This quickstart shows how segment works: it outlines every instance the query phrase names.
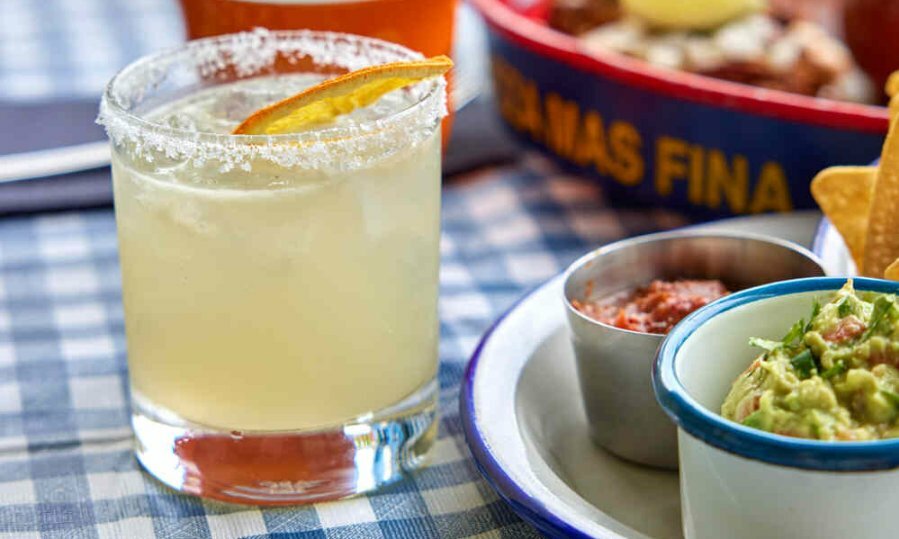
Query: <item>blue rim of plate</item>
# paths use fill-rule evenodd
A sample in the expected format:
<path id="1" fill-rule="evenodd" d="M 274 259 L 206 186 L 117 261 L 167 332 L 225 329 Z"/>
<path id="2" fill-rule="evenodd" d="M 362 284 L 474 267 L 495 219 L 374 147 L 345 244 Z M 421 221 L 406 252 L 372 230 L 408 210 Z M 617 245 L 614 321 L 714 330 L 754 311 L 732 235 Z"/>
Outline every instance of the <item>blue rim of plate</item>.
<path id="1" fill-rule="evenodd" d="M 697 439 L 727 452 L 766 463 L 808 470 L 848 472 L 887 470 L 899 467 L 899 439 L 859 442 L 827 442 L 786 437 L 743 426 L 728 420 L 705 408 L 692 398 L 682 384 L 675 369 L 675 358 L 683 343 L 702 325 L 720 314 L 743 305 L 776 297 L 807 292 L 837 291 L 846 281 L 846 277 L 817 277 L 773 283 L 738 292 L 711 304 L 693 313 L 677 325 L 662 344 L 652 374 L 653 386 L 660 404 L 667 414 L 684 430 Z M 899 283 L 877 279 L 854 278 L 856 289 L 884 293 L 899 293 Z"/>
<path id="2" fill-rule="evenodd" d="M 474 351 L 465 372 L 462 384 L 460 398 L 460 416 L 465 437 L 481 474 L 518 515 L 550 537 L 593 539 L 597 536 L 587 534 L 562 519 L 546 507 L 542 502 L 519 487 L 492 455 L 475 424 L 476 416 L 473 389 L 474 381 L 482 352 L 492 335 L 505 320 L 510 315 L 532 296 L 562 277 L 557 275 L 522 296 L 498 318 L 493 323 L 482 337 Z"/>

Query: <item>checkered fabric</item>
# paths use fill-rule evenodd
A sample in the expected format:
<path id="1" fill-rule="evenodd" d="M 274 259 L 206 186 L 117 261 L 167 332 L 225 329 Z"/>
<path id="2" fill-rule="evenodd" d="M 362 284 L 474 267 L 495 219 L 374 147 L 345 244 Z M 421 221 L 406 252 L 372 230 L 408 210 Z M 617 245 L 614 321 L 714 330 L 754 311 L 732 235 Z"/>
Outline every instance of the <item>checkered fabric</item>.
<path id="1" fill-rule="evenodd" d="M 430 466 L 382 492 L 351 500 L 299 508 L 261 509 L 225 505 L 177 494 L 141 472 L 131 452 L 124 338 L 114 219 L 111 210 L 35 216 L 0 221 L 0 538 L 61 537 L 97 538 L 366 537 L 537 537 L 481 479 L 466 447 L 457 411 L 460 382 L 469 355 L 489 323 L 523 293 L 553 275 L 586 249 L 621 237 L 684 224 L 678 216 L 658 211 L 608 209 L 595 187 L 584 180 L 562 176 L 543 160 L 531 157 L 519 165 L 463 177 L 445 189 L 441 281 L 441 424 Z"/>
<path id="2" fill-rule="evenodd" d="M 676 215 L 646 210 L 615 211 L 603 204 L 601 195 L 591 183 L 563 176 L 537 157 L 515 165 L 454 179 L 444 191 L 444 227 L 441 276 L 441 425 L 429 466 L 389 489 L 352 500 L 298 508 L 260 509 L 219 504 L 177 494 L 141 472 L 131 452 L 123 322 L 113 213 L 107 210 L 0 220 L 0 538 L 196 538 L 535 537 L 539 534 L 517 518 L 480 477 L 465 445 L 457 412 L 459 387 L 467 359 L 489 323 L 525 291 L 561 270 L 571 260 L 593 246 L 625 236 L 684 224 Z M 0 0 L 0 100 L 95 97 L 110 76 L 134 58 L 181 41 L 183 33 L 176 0 Z"/>
<path id="3" fill-rule="evenodd" d="M 22 99 L 33 100 L 60 97 L 97 97 L 108 80 L 121 68 L 141 56 L 158 49 L 173 46 L 183 41 L 184 32 L 177 0 L 0 0 L 0 99 Z"/>

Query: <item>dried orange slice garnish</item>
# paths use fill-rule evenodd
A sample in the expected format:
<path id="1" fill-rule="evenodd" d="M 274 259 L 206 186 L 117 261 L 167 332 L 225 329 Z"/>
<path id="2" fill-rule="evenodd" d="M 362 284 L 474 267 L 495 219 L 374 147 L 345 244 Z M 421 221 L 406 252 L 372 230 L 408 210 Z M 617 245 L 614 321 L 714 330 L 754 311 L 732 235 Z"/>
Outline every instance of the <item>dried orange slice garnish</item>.
<path id="1" fill-rule="evenodd" d="M 331 122 L 337 117 L 372 104 L 389 92 L 429 79 L 442 76 L 453 67 L 453 61 L 444 55 L 419 61 L 399 62 L 372 66 L 338 76 L 306 89 L 293 96 L 256 111 L 242 122 L 232 133 L 239 135 L 284 134 L 299 132 L 313 126 Z"/>

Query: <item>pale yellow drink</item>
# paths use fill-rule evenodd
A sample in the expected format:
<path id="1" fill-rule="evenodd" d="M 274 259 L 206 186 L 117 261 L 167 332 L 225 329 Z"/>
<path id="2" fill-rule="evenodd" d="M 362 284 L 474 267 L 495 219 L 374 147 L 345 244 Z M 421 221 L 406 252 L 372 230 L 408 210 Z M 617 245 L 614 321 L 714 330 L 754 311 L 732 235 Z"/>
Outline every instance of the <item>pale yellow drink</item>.
<path id="1" fill-rule="evenodd" d="M 159 162 L 126 164 L 114 155 L 113 168 L 131 382 L 136 396 L 192 422 L 225 429 L 250 430 L 304 430 L 341 423 L 400 402 L 435 377 L 438 331 L 436 312 L 439 243 L 440 135 L 436 129 L 424 141 L 360 168 L 344 172 L 287 169 L 261 160 L 222 173 L 217 164 L 161 166 Z M 248 108 L 286 96 L 313 80 L 283 78 L 231 84 L 175 103 L 149 115 L 152 120 L 210 132 L 228 133 Z M 341 120 L 344 125 L 402 109 L 401 94 L 386 96 L 379 110 L 363 110 Z M 231 111 L 235 94 L 248 101 Z"/>
<path id="2" fill-rule="evenodd" d="M 446 110 L 444 81 L 437 77 L 403 87 L 374 101 L 358 97 L 353 112 L 269 130 L 254 112 L 339 73 L 397 61 L 419 73 L 421 55 L 397 45 L 352 35 L 303 31 L 257 31 L 196 41 L 137 61 L 118 73 L 106 88 L 99 117 L 110 137 L 132 402 L 131 417 L 137 460 L 156 478 L 179 491 L 230 502 L 272 505 L 320 502 L 372 491 L 421 466 L 437 435 L 437 305 L 440 205 L 440 125 Z M 390 70 L 364 70 L 335 85 L 366 79 Z M 233 135 L 234 128 L 252 114 L 254 119 L 240 133 L 286 133 Z"/>

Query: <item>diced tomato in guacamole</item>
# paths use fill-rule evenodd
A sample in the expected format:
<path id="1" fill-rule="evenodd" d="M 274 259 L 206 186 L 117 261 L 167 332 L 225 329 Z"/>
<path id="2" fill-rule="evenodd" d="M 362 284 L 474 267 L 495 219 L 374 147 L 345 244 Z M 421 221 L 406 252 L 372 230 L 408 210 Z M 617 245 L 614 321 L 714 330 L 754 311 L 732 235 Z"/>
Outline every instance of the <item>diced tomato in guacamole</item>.
<path id="1" fill-rule="evenodd" d="M 780 342 L 753 338 L 750 343 L 765 350 L 734 383 L 722 406 L 721 412 L 724 417 L 751 427 L 788 436 L 814 439 L 853 441 L 899 437 L 899 301 L 895 295 L 856 292 L 850 281 L 823 305 L 816 303 L 809 321 L 800 320 Z"/>

